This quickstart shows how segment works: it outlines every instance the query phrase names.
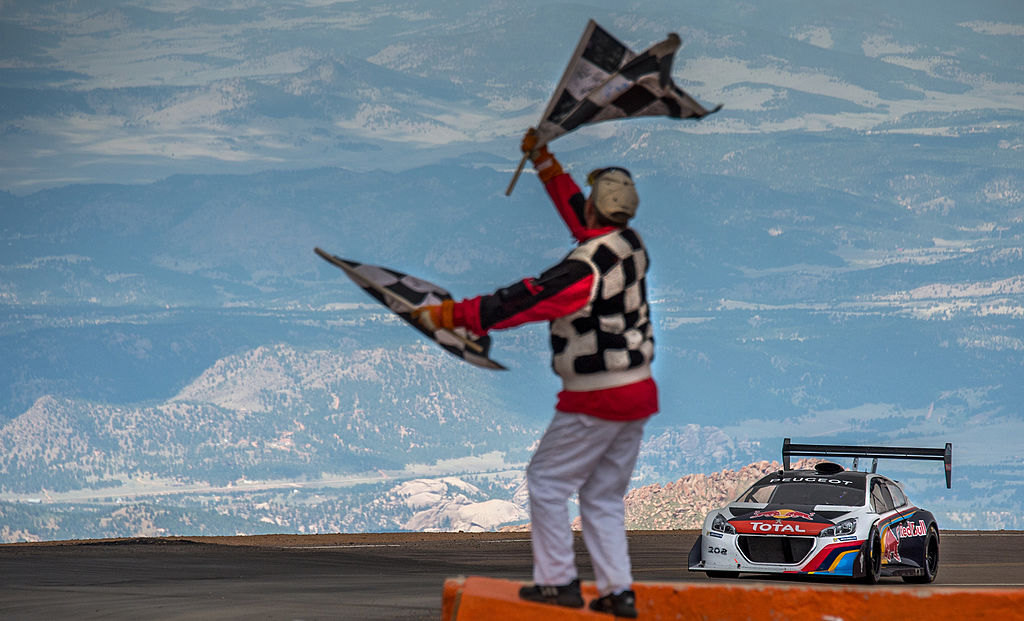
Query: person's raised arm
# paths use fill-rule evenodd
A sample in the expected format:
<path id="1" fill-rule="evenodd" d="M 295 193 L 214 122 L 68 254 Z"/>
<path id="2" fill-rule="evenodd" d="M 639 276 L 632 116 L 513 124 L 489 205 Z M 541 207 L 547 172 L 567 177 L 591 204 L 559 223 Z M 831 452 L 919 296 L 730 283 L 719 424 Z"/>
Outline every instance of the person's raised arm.
<path id="1" fill-rule="evenodd" d="M 521 146 L 522 151 L 531 159 L 540 179 L 566 225 L 577 241 L 583 241 L 586 237 L 584 233 L 586 229 L 584 213 L 585 199 L 578 186 L 569 174 L 565 173 L 559 162 L 546 146 L 536 147 L 537 139 L 535 129 L 531 127 L 524 136 Z"/>

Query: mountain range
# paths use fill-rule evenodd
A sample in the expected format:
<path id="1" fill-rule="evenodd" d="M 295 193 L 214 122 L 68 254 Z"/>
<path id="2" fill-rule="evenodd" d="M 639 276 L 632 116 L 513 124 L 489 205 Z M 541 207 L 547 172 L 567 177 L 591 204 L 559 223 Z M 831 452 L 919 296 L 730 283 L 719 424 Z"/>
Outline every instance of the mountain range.
<path id="1" fill-rule="evenodd" d="M 1018 8 L 999 2 L 877 2 L 842 8 L 809 3 L 584 2 L 321 2 L 240 0 L 214 9 L 192 0 L 104 0 L 88 3 L 10 0 L 0 7 L 0 504 L 8 538 L 152 532 L 293 530 L 493 527 L 524 505 L 517 477 L 551 413 L 555 391 L 543 325 L 494 334 L 493 357 L 511 369 L 500 374 L 467 367 L 424 341 L 311 252 L 316 245 L 345 258 L 400 269 L 470 297 L 537 274 L 572 249 L 572 241 L 529 172 L 506 198 L 522 132 L 538 119 L 589 17 L 639 51 L 674 30 L 683 37 L 672 77 L 700 102 L 725 108 L 699 122 L 646 119 L 594 125 L 559 139 L 551 147 L 578 181 L 593 167 L 615 163 L 633 170 L 642 198 L 636 226 L 648 244 L 661 411 L 650 423 L 633 487 L 661 485 L 778 459 L 781 440 L 954 447 L 954 489 L 946 491 L 930 466 L 888 464 L 922 503 L 964 529 L 1020 527 L 1024 472 L 1024 383 L 1024 71 L 1019 62 L 1024 23 Z M 403 485 L 435 488 L 438 504 L 408 504 Z M 68 528 L 39 530 L 66 515 Z"/>

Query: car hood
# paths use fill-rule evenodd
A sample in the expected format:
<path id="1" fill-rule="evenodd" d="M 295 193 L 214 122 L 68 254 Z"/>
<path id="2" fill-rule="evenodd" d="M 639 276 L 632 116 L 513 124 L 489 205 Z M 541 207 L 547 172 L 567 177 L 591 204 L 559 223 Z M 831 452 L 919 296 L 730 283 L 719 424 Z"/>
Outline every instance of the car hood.
<path id="1" fill-rule="evenodd" d="M 848 511 L 829 511 L 815 510 L 814 506 L 800 505 L 769 504 L 762 508 L 737 507 L 731 506 L 727 509 L 732 516 L 727 519 L 739 534 L 817 535 L 820 531 L 833 525 L 835 520 L 847 515 Z"/>

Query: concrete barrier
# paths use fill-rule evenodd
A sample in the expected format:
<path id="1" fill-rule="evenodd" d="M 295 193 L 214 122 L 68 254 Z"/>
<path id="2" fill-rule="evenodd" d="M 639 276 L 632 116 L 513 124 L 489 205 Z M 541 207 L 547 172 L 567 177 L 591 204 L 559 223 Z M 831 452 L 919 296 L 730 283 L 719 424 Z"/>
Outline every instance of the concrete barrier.
<path id="1" fill-rule="evenodd" d="M 1000 620 L 1024 619 L 1024 589 L 916 587 L 892 588 L 884 586 L 772 585 L 657 583 L 636 583 L 638 619 L 649 621 L 685 620 L 718 621 L 881 621 L 893 619 L 936 621 Z M 522 601 L 517 597 L 522 582 L 472 576 L 446 580 L 443 592 L 442 621 L 562 621 L 612 619 L 610 615 L 584 609 L 574 609 Z M 583 593 L 587 603 L 598 594 L 591 583 L 583 583 Z"/>

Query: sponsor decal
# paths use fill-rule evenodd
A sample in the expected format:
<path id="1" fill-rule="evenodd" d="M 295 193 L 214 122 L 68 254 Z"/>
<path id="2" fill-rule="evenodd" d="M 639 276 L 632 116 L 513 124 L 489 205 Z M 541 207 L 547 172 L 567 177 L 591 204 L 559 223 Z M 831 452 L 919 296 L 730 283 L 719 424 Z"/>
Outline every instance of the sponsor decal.
<path id="1" fill-rule="evenodd" d="M 763 509 L 742 517 L 730 520 L 730 524 L 735 528 L 738 534 L 791 535 L 817 536 L 823 529 L 834 526 L 832 522 L 824 519 L 812 512 L 806 512 L 790 509 Z"/>
<path id="2" fill-rule="evenodd" d="M 811 482 L 814 483 L 823 483 L 846 486 L 852 485 L 854 482 L 850 480 L 837 479 L 825 477 L 805 476 L 799 476 L 795 477 L 778 477 L 770 479 L 769 483 Z"/>
<path id="3" fill-rule="evenodd" d="M 919 520 L 916 524 L 909 522 L 900 523 L 895 529 L 898 538 L 901 539 L 909 537 L 919 537 L 927 534 L 927 530 L 925 522 L 923 520 Z"/>
<path id="4" fill-rule="evenodd" d="M 832 522 L 808 522 L 796 520 L 780 520 L 763 521 L 735 520 L 729 522 L 736 530 L 737 534 L 789 535 L 806 536 L 815 536 L 826 528 L 832 526 Z"/>
<path id="5" fill-rule="evenodd" d="M 902 562 L 901 556 L 898 549 L 899 544 L 899 540 L 892 528 L 885 530 L 882 537 L 883 559 L 886 563 L 897 563 Z"/>
<path id="6" fill-rule="evenodd" d="M 708 531 L 708 535 L 712 537 L 719 538 L 723 538 L 724 536 L 725 535 L 716 531 Z"/>
<path id="7" fill-rule="evenodd" d="M 851 536 L 847 536 L 838 538 L 837 541 L 841 542 L 852 541 L 856 541 L 857 537 L 852 535 Z"/>
<path id="8" fill-rule="evenodd" d="M 883 549 L 883 557 L 886 563 L 899 563 L 903 561 L 899 552 L 899 544 L 902 539 L 914 537 L 920 537 L 927 534 L 927 526 L 923 520 L 919 520 L 917 523 L 906 521 L 885 529 L 882 539 Z"/>
<path id="9" fill-rule="evenodd" d="M 786 523 L 779 521 L 773 522 L 749 522 L 750 528 L 756 533 L 802 534 L 811 534 L 809 530 L 806 530 L 802 524 L 796 523 Z"/>
<path id="10" fill-rule="evenodd" d="M 779 510 L 768 510 L 758 511 L 747 517 L 751 520 L 758 518 L 772 518 L 780 520 L 791 519 L 801 519 L 810 521 L 813 520 L 814 512 L 806 513 L 798 511 L 785 509 Z"/>

